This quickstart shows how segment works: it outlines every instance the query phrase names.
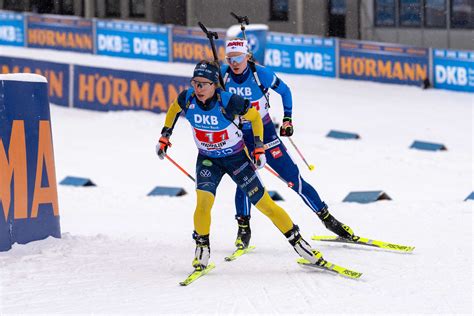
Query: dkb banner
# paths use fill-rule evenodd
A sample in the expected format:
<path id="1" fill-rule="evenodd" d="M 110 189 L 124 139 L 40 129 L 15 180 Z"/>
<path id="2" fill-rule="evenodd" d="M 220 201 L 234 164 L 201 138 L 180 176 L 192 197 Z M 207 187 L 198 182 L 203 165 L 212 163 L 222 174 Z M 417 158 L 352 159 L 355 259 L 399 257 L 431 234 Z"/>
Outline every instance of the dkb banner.
<path id="1" fill-rule="evenodd" d="M 57 63 L 10 57 L 0 56 L 0 73 L 4 74 L 11 73 L 34 73 L 46 77 L 49 83 L 47 89 L 50 101 L 55 104 L 63 106 L 68 106 L 69 96 L 69 65 Z"/>
<path id="2" fill-rule="evenodd" d="M 54 156 L 46 79 L 42 76 L 31 74 L 11 74 L 9 75 L 0 75 L 0 251 L 9 250 L 14 242 L 23 244 L 31 241 L 43 239 L 49 236 L 60 237 L 59 215 Z"/>
<path id="3" fill-rule="evenodd" d="M 0 11 L 0 45 L 24 46 L 24 31 L 25 33 L 24 24 L 24 15 L 11 12 L 4 11 Z"/>
<path id="4" fill-rule="evenodd" d="M 209 40 L 200 28 L 191 28 L 174 26 L 172 32 L 173 35 L 172 40 L 172 53 L 173 61 L 176 62 L 196 63 L 204 59 L 210 60 L 214 59 L 211 46 Z M 211 31 L 216 31 L 219 39 L 215 40 L 216 50 L 220 60 L 223 61 L 225 58 L 225 37 L 226 35 L 224 30 L 214 30 Z"/>
<path id="5" fill-rule="evenodd" d="M 429 79 L 429 50 L 426 48 L 420 48 L 395 44 L 344 40 L 339 40 L 339 77 L 349 79 L 367 80 L 387 83 L 391 83 L 413 85 L 421 85 L 424 79 Z"/>
<path id="6" fill-rule="evenodd" d="M 170 28 L 166 26 L 162 26 L 150 23 L 127 22 L 121 21 L 110 21 L 100 20 L 96 22 L 96 46 L 97 54 L 120 57 L 148 59 L 152 60 L 168 62 L 170 58 L 169 53 L 170 48 L 169 45 Z"/>
<path id="7" fill-rule="evenodd" d="M 434 49 L 433 52 L 434 86 L 436 88 L 453 90 L 470 92 L 474 92 L 474 52 Z"/>
<path id="8" fill-rule="evenodd" d="M 27 15 L 27 46 L 37 48 L 46 48 L 50 49 L 74 51 L 78 52 L 93 53 L 92 20 L 77 18 L 60 16 L 44 15 Z"/>
<path id="9" fill-rule="evenodd" d="M 267 41 L 265 53 L 265 65 L 275 71 L 279 72 L 299 74 L 309 74 L 321 76 L 332 77 L 336 77 L 336 59 L 335 55 L 336 47 L 334 39 L 327 39 L 311 36 L 297 36 L 290 34 L 277 33 L 271 32 L 267 37 Z"/>
<path id="10" fill-rule="evenodd" d="M 74 66 L 74 107 L 103 111 L 120 110 L 146 110 L 159 113 L 167 110 L 170 103 L 178 96 L 179 92 L 185 89 L 189 84 L 189 77 L 183 77 L 135 72 L 83 66 Z"/>

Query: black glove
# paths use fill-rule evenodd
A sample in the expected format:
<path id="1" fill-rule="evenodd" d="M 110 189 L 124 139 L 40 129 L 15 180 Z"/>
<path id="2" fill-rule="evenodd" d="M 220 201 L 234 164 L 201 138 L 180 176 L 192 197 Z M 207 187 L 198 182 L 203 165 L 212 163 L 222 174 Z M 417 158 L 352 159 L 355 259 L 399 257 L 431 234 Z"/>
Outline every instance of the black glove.
<path id="1" fill-rule="evenodd" d="M 280 136 L 282 136 L 289 137 L 293 135 L 293 131 L 292 118 L 290 117 L 285 117 L 284 116 L 282 125 L 280 128 Z"/>

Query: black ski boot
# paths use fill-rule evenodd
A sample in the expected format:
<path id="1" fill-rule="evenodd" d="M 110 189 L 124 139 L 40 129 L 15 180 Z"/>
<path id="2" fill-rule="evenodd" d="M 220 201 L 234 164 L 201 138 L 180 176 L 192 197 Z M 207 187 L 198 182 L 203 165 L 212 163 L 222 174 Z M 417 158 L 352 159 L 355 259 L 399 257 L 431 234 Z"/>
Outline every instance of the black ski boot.
<path id="1" fill-rule="evenodd" d="M 331 231 L 337 235 L 343 238 L 351 240 L 355 237 L 353 231 L 349 226 L 344 224 L 340 222 L 329 213 L 328 208 L 327 206 L 324 206 L 322 210 L 316 213 L 327 229 Z"/>
<path id="2" fill-rule="evenodd" d="M 295 224 L 292 229 L 284 234 L 285 236 L 298 254 L 298 255 L 307 260 L 313 264 L 319 264 L 324 261 L 322 255 L 318 250 L 312 249 L 308 242 L 305 241 L 299 232 L 299 227 Z"/>
<path id="3" fill-rule="evenodd" d="M 246 249 L 249 245 L 250 240 L 251 236 L 250 221 L 250 217 L 246 216 L 238 216 L 236 217 L 238 224 L 238 228 L 237 237 L 235 242 L 235 246 L 239 249 Z"/>
<path id="4" fill-rule="evenodd" d="M 209 262 L 210 256 L 210 246 L 209 235 L 200 235 L 196 232 L 194 230 L 193 234 L 193 238 L 196 242 L 195 256 L 192 263 L 193 267 L 198 270 L 202 270 L 205 269 Z"/>

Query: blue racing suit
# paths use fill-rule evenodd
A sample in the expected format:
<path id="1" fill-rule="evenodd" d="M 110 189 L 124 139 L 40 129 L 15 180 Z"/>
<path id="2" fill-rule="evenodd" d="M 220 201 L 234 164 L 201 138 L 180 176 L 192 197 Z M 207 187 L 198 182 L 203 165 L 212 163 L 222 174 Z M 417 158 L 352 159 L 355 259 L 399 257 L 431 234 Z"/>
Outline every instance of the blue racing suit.
<path id="1" fill-rule="evenodd" d="M 257 83 L 253 74 L 250 65 L 242 74 L 237 75 L 232 72 L 227 64 L 221 68 L 227 91 L 240 95 L 245 98 L 250 100 L 252 106 L 256 107 L 262 118 L 264 125 L 264 142 L 267 148 L 265 153 L 268 165 L 272 168 L 285 180 L 293 183 L 292 189 L 301 197 L 304 202 L 312 211 L 317 212 L 321 211 L 326 205 L 321 199 L 315 189 L 301 177 L 298 167 L 288 153 L 286 148 L 278 136 L 276 132 L 268 111 L 269 106 L 267 100 L 262 90 Z M 270 70 L 260 65 L 255 65 L 255 69 L 259 80 L 263 87 L 265 92 L 271 88 L 282 96 L 285 117 L 291 117 L 292 113 L 292 99 L 291 92 L 288 86 Z M 244 192 L 237 187 L 235 198 L 236 214 L 236 218 L 243 217 L 250 217 L 250 212 L 251 204 Z M 242 128 L 245 144 L 251 153 L 254 148 L 254 140 L 251 127 L 248 122 L 244 122 Z"/>

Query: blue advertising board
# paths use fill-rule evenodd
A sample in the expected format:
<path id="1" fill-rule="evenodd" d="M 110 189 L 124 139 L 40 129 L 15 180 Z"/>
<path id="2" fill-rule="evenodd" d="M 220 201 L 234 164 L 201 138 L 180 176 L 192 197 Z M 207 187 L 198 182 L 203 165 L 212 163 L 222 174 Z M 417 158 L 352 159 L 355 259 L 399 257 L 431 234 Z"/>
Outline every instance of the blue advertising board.
<path id="1" fill-rule="evenodd" d="M 31 241 L 43 239 L 49 236 L 61 237 L 59 221 L 58 199 L 49 105 L 46 78 L 37 75 L 12 74 L 8 75 L 0 75 L 0 171 L 0 234 L 0 238 L 8 237 L 8 242 L 0 241 L 0 251 L 10 250 L 11 244 L 17 242 L 23 244 Z"/>
<path id="2" fill-rule="evenodd" d="M 327 39 L 313 36 L 297 35 L 270 32 L 267 37 L 265 56 L 265 65 L 275 71 L 280 72 L 299 74 L 307 74 L 330 77 L 336 77 L 336 45 L 334 39 Z"/>
<path id="3" fill-rule="evenodd" d="M 6 11 L 0 11 L 0 45 L 23 46 L 25 45 L 24 37 L 25 33 L 24 23 L 24 16 L 25 15 Z"/>
<path id="4" fill-rule="evenodd" d="M 421 85 L 424 79 L 429 79 L 429 49 L 402 45 L 360 41 L 339 40 L 339 77 L 347 79 L 367 80 L 387 83 L 391 83 L 413 85 Z"/>
<path id="5" fill-rule="evenodd" d="M 93 39 L 92 20 L 72 17 L 45 15 L 36 15 L 27 15 L 27 47 L 42 48 L 80 52 L 87 53 L 93 53 Z"/>
<path id="6" fill-rule="evenodd" d="M 96 53 L 100 55 L 104 55 L 120 57 L 147 59 L 168 62 L 170 59 L 170 44 L 169 40 L 170 34 L 170 27 L 149 23 L 145 23 L 118 21 L 97 20 L 96 23 L 96 36 L 95 40 L 96 46 Z"/>
<path id="7" fill-rule="evenodd" d="M 166 112 L 170 103 L 175 100 L 180 92 L 189 86 L 189 77 L 182 77 L 166 75 L 152 74 L 140 72 L 126 71 L 84 66 L 74 66 L 74 89 L 75 93 L 73 102 L 75 107 L 101 111 L 124 110 L 146 110 L 159 113 Z"/>
<path id="8" fill-rule="evenodd" d="M 3 56 L 0 56 L 0 73 L 4 74 L 9 73 L 32 73 L 41 75 L 47 78 L 48 82 L 48 88 L 49 100 L 56 105 L 68 106 L 69 98 L 69 65 L 65 64 L 34 60 Z"/>
<path id="9" fill-rule="evenodd" d="M 433 49 L 433 60 L 434 82 L 434 87 L 436 88 L 470 92 L 474 92 L 474 51 L 463 51 L 447 50 Z"/>
<path id="10" fill-rule="evenodd" d="M 200 28 L 193 28 L 174 26 L 172 32 L 172 62 L 182 62 L 195 64 L 204 59 L 210 60 L 214 59 L 209 40 Z M 218 35 L 218 39 L 214 41 L 219 60 L 223 61 L 225 57 L 225 31 L 213 29 L 210 31 L 215 31 Z"/>

